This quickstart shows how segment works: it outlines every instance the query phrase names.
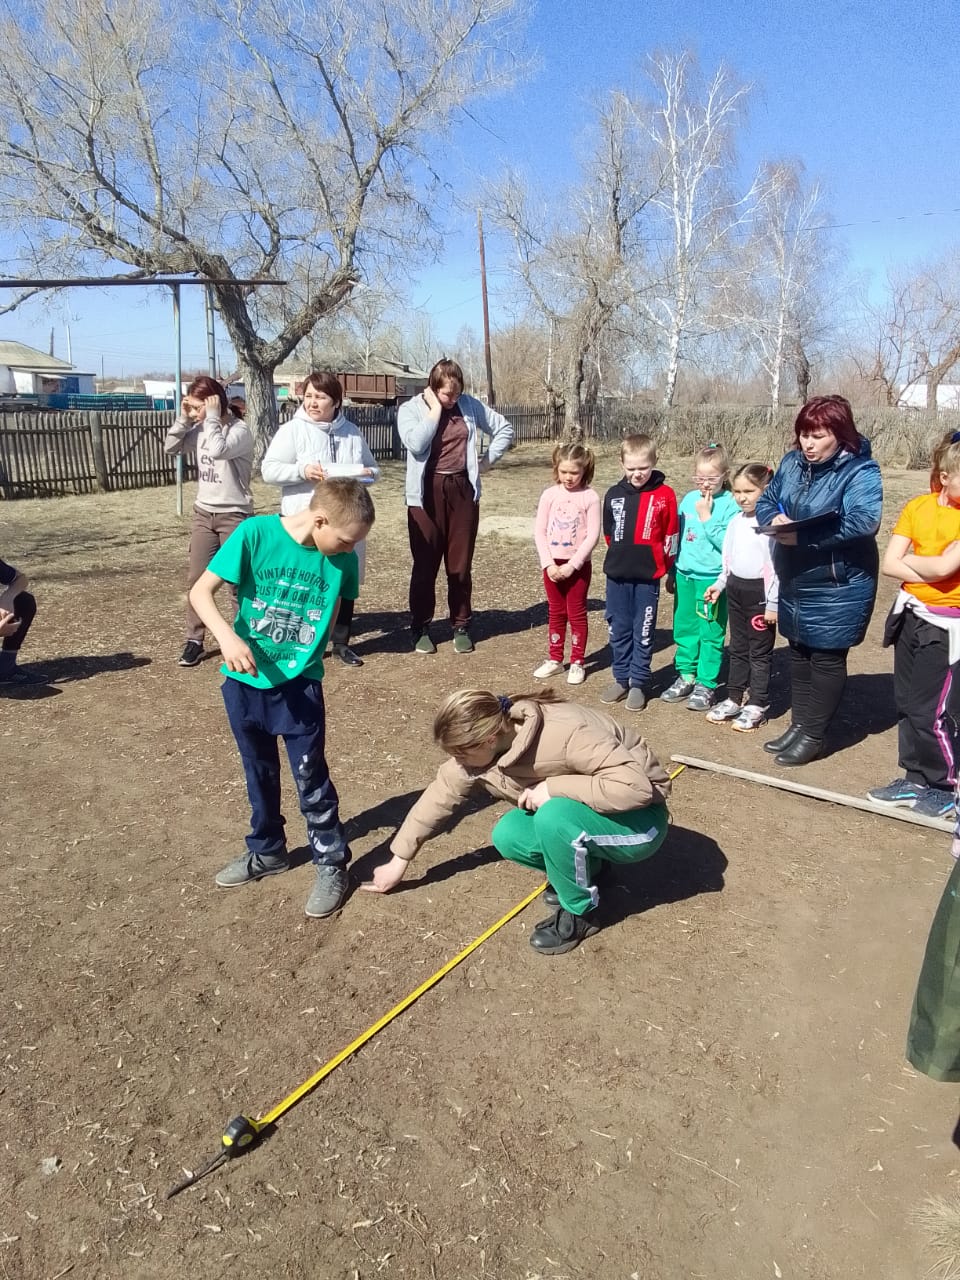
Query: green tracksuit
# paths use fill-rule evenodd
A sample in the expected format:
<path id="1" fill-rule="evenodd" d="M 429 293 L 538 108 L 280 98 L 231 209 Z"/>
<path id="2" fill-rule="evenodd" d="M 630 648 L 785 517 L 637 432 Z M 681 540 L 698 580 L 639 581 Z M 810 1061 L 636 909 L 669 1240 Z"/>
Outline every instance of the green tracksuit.
<path id="1" fill-rule="evenodd" d="M 707 578 L 693 577 L 678 571 L 675 578 L 675 593 L 673 631 L 676 645 L 675 666 L 678 675 L 694 678 L 696 682 L 714 690 L 718 684 L 727 624 L 727 599 L 725 591 L 709 610 L 704 606 L 703 593 L 716 579 L 717 574 Z M 710 612 L 712 617 L 700 616 Z"/>
<path id="2" fill-rule="evenodd" d="M 597 813 L 584 803 L 556 796 L 533 813 L 517 808 L 507 813 L 493 828 L 492 843 L 504 858 L 545 872 L 564 909 L 574 915 L 583 915 L 598 904 L 598 890 L 593 882 L 598 862 L 631 863 L 646 859 L 658 850 L 667 833 L 668 813 L 666 805 L 658 804 L 631 811 L 606 814 Z"/>

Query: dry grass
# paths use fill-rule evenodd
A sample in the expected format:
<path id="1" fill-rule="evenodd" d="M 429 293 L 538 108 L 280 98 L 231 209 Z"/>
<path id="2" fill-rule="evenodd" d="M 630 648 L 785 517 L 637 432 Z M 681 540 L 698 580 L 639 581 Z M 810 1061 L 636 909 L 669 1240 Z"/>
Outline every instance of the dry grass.
<path id="1" fill-rule="evenodd" d="M 912 1216 L 924 1239 L 924 1246 L 934 1258 L 926 1273 L 940 1280 L 960 1280 L 960 1198 L 949 1199 L 939 1196 L 930 1196 L 915 1210 Z"/>

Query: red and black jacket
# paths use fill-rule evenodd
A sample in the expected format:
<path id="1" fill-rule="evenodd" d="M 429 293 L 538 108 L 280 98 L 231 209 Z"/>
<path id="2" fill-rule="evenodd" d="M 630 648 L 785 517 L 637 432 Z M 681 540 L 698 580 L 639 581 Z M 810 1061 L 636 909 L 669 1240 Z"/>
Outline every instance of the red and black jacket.
<path id="1" fill-rule="evenodd" d="M 678 548 L 679 525 L 676 494 L 664 481 L 664 474 L 655 470 L 644 486 L 638 489 L 625 477 L 605 494 L 603 505 L 602 529 L 608 548 L 603 567 L 605 576 L 620 581 L 656 581 L 672 571 Z"/>

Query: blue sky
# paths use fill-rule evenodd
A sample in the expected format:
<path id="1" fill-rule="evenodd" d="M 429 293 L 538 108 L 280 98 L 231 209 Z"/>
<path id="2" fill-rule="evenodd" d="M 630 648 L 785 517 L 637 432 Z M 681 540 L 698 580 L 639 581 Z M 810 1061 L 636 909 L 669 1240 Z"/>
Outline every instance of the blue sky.
<path id="1" fill-rule="evenodd" d="M 955 0 L 876 0 L 870 4 L 836 0 L 739 3 L 735 0 L 591 0 L 534 0 L 527 40 L 539 62 L 533 75 L 509 95 L 475 104 L 459 135 L 443 144 L 446 173 L 467 203 L 476 177 L 508 163 L 526 168 L 543 186 L 560 188 L 573 177 L 577 138 L 586 126 L 591 101 L 611 87 L 640 88 L 645 55 L 657 49 L 694 48 L 708 73 L 721 61 L 754 87 L 740 141 L 741 168 L 746 178 L 763 159 L 800 158 L 809 177 L 821 179 L 853 272 L 880 280 L 887 265 L 905 264 L 960 244 L 960 66 L 960 4 Z M 52 324 L 58 356 L 66 353 L 65 324 L 70 320 L 74 363 L 84 369 L 117 374 L 173 364 L 170 299 L 157 292 L 77 290 L 44 313 L 31 305 L 0 320 L 0 337 L 16 338 L 46 349 Z M 474 209 L 452 217 L 443 261 L 424 270 L 413 299 L 433 314 L 440 337 L 452 339 L 462 324 L 481 325 Z M 184 301 L 184 360 L 189 367 L 206 362 L 201 291 L 190 288 Z M 509 324 L 511 309 L 498 294 L 509 256 L 494 238 L 488 245 L 492 325 Z"/>

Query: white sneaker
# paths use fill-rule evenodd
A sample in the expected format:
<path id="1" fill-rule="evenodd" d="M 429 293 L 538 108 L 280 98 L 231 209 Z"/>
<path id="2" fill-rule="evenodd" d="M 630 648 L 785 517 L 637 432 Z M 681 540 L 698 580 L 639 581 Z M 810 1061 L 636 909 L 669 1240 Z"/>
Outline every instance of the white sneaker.
<path id="1" fill-rule="evenodd" d="M 765 708 L 752 704 L 745 705 L 733 721 L 732 728 L 737 731 L 746 732 L 754 731 L 766 722 L 767 717 Z"/>
<path id="2" fill-rule="evenodd" d="M 535 678 L 540 679 L 547 679 L 562 673 L 564 669 L 563 663 L 548 659 L 541 664 L 533 673 Z"/>
<path id="3" fill-rule="evenodd" d="M 571 662 L 569 668 L 567 679 L 568 684 L 574 685 L 578 685 L 583 683 L 585 679 L 585 670 L 582 663 L 575 662 Z"/>
<path id="4" fill-rule="evenodd" d="M 731 699 L 727 698 L 718 703 L 707 712 L 706 719 L 713 723 L 719 723 L 733 719 L 740 714 L 741 708 L 739 703 Z"/>

